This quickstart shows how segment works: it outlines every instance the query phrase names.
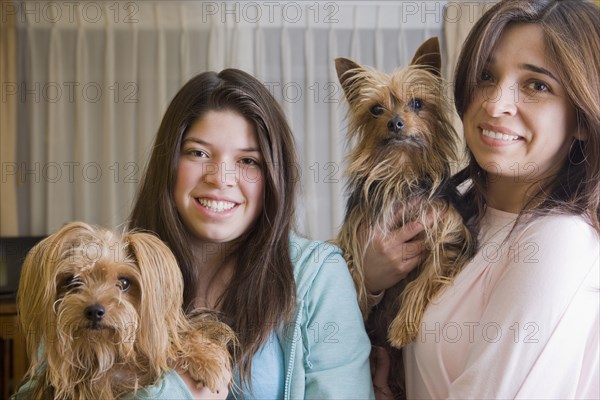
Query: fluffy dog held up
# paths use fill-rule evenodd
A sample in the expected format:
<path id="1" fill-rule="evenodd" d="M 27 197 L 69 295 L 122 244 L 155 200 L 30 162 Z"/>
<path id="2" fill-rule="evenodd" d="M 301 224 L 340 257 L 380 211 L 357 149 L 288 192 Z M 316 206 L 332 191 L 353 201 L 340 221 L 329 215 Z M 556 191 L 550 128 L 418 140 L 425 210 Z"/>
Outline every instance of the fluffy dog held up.
<path id="1" fill-rule="evenodd" d="M 231 374 L 231 362 L 228 345 L 233 343 L 235 336 L 228 326 L 207 315 L 193 323 L 183 314 L 183 280 L 175 258 L 167 246 L 154 235 L 138 231 L 127 231 L 122 234 L 80 222 L 74 222 L 66 225 L 33 248 L 24 263 L 17 301 L 23 331 L 27 333 L 27 347 L 31 362 L 26 382 L 13 399 L 72 399 L 161 398 L 160 394 L 193 398 L 185 382 L 198 388 L 204 386 L 212 392 L 226 396 Z"/>

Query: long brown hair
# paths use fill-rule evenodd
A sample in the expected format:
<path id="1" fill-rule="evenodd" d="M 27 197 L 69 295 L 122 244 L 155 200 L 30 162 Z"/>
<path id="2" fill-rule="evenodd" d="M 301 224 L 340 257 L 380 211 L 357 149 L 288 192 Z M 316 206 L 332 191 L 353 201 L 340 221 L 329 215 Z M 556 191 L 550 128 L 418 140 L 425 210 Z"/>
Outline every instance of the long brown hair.
<path id="1" fill-rule="evenodd" d="M 263 160 L 262 166 L 265 183 L 264 203 L 262 213 L 249 231 L 236 241 L 235 250 L 228 255 L 235 260 L 234 274 L 222 298 L 222 311 L 238 335 L 240 350 L 236 357 L 242 376 L 249 378 L 251 358 L 266 340 L 274 327 L 288 319 L 295 304 L 295 284 L 289 248 L 289 233 L 293 225 L 297 177 L 294 173 L 297 166 L 293 136 L 280 107 L 264 85 L 247 73 L 234 69 L 226 69 L 219 73 L 207 72 L 198 75 L 187 82 L 173 98 L 163 118 L 157 134 L 150 159 L 130 217 L 130 228 L 139 228 L 153 231 L 167 243 L 176 256 L 185 281 L 184 296 L 184 307 L 191 311 L 199 282 L 198 265 L 203 261 L 195 258 L 190 248 L 191 236 L 179 217 L 173 196 L 182 139 L 189 128 L 210 110 L 229 110 L 239 113 L 254 126 Z"/>
<path id="2" fill-rule="evenodd" d="M 581 139 L 573 139 L 569 153 L 560 172 L 540 188 L 520 214 L 542 215 L 552 213 L 560 213 L 584 216 L 595 229 L 600 233 L 600 9 L 596 5 L 584 1 L 562 0 L 504 0 L 489 9 L 475 25 L 465 41 L 459 59 L 455 75 L 455 103 L 459 116 L 463 117 L 473 97 L 473 93 L 488 59 L 499 39 L 507 27 L 517 23 L 536 24 L 543 30 L 546 49 L 558 72 L 558 77 L 565 88 L 569 98 L 576 110 L 578 132 Z M 470 205 L 476 222 L 485 212 L 485 192 L 487 184 L 487 175 L 471 154 L 468 169 L 473 185 L 468 193 L 466 204 Z"/>

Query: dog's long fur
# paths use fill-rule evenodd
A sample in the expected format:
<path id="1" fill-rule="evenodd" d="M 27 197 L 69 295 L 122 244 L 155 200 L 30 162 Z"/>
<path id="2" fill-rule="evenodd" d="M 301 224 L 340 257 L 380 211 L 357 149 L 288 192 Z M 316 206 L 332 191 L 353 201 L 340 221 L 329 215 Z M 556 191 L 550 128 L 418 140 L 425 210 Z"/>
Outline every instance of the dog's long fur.
<path id="1" fill-rule="evenodd" d="M 34 384 L 28 399 L 63 399 L 68 400 L 113 399 L 155 383 L 169 370 L 187 371 L 195 381 L 213 390 L 227 385 L 231 375 L 231 362 L 227 346 L 234 338 L 233 332 L 224 324 L 209 318 L 194 328 L 182 312 L 183 280 L 174 256 L 164 243 L 150 233 L 128 232 L 119 235 L 111 231 L 76 221 L 65 226 L 32 249 L 24 262 L 17 299 L 19 313 L 31 362 L 27 378 Z"/>
<path id="2" fill-rule="evenodd" d="M 363 261 L 365 251 L 378 229 L 386 234 L 412 221 L 420 221 L 427 227 L 424 234 L 428 255 L 424 262 L 401 283 L 387 290 L 383 299 L 373 312 L 367 323 L 373 341 L 380 345 L 388 342 L 397 349 L 415 340 L 426 307 L 454 277 L 473 254 L 475 245 L 474 240 L 458 209 L 458 191 L 450 184 L 451 168 L 458 160 L 458 136 L 450 121 L 451 105 L 446 96 L 440 73 L 441 61 L 438 38 L 431 38 L 418 49 L 409 67 L 396 70 L 390 75 L 360 65 L 348 59 L 336 58 L 336 70 L 349 106 L 347 140 L 352 149 L 347 157 L 347 186 L 348 198 L 344 222 L 336 242 L 343 250 L 358 292 L 359 304 L 366 320 L 369 316 L 372 299 L 366 288 Z"/>

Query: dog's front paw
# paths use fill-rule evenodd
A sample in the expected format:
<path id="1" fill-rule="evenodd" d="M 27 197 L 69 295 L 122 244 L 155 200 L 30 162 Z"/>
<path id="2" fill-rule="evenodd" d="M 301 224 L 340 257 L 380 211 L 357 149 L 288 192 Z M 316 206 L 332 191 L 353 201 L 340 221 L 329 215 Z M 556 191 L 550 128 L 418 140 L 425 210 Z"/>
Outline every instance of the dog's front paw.
<path id="1" fill-rule="evenodd" d="M 196 383 L 198 387 L 205 386 L 216 394 L 218 389 L 219 397 L 223 389 L 228 387 L 232 378 L 232 360 L 231 353 L 237 345 L 237 339 L 233 330 L 227 325 L 219 320 L 215 313 L 204 311 L 193 312 L 189 315 L 191 326 L 182 333 L 184 344 L 185 353 L 180 359 L 179 368 L 186 371 Z"/>
<path id="2" fill-rule="evenodd" d="M 217 389 L 212 389 L 207 386 L 202 382 L 198 380 L 193 378 L 189 372 L 180 372 L 179 374 L 185 383 L 192 395 L 193 399 L 209 399 L 209 398 L 213 400 L 218 399 L 226 399 L 229 393 L 229 378 L 223 385 L 216 388 Z"/>
<path id="3" fill-rule="evenodd" d="M 231 363 L 229 354 L 226 350 L 215 344 L 209 343 L 205 343 L 198 347 L 199 352 L 188 361 L 187 366 L 187 371 L 194 381 L 209 388 L 213 392 L 228 386 L 231 380 Z"/>

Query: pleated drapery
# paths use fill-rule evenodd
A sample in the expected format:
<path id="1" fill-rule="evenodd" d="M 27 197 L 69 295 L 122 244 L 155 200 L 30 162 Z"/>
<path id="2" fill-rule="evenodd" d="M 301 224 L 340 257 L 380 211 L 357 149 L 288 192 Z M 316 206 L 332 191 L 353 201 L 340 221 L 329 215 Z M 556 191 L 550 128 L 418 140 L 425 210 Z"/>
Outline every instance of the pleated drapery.
<path id="1" fill-rule="evenodd" d="M 17 187 L 18 183 L 17 174 L 17 117 L 18 100 L 14 93 L 18 93 L 17 76 L 17 58 L 16 15 L 3 15 L 2 22 L 0 26 L 0 80 L 2 84 L 1 91 L 0 116 L 0 160 L 2 177 L 0 183 L 0 236 L 13 236 L 18 235 L 17 200 Z M 9 92 L 14 95 L 9 96 Z"/>
<path id="2" fill-rule="evenodd" d="M 46 235 L 72 219 L 113 227 L 122 225 L 129 213 L 162 116 L 171 98 L 188 79 L 203 71 L 237 67 L 258 77 L 281 103 L 295 135 L 300 162 L 299 175 L 302 190 L 298 202 L 298 229 L 312 238 L 329 239 L 335 236 L 344 215 L 345 108 L 333 61 L 341 55 L 388 72 L 407 64 L 418 46 L 430 36 L 441 36 L 444 22 L 445 1 L 428 2 L 400 1 L 383 2 L 355 1 L 238 2 L 174 1 L 123 2 L 17 2 L 3 12 L 13 21 L 13 50 L 6 50 L 4 21 L 1 40 L 3 60 L 13 52 L 17 72 L 3 72 L 2 80 L 16 85 L 15 93 L 3 91 L 11 101 L 2 103 L 2 234 Z M 12 107 L 15 120 L 9 133 L 4 112 Z"/>

